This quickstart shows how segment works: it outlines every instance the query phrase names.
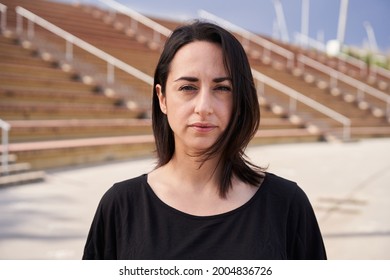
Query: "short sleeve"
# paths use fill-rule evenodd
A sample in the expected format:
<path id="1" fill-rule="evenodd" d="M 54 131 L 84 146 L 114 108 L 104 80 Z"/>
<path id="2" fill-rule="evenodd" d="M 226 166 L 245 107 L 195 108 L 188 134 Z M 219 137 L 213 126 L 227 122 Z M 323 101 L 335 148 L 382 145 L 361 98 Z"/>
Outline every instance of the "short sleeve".
<path id="1" fill-rule="evenodd" d="M 307 196 L 302 189 L 297 186 L 297 187 L 290 205 L 287 228 L 287 240 L 288 248 L 287 255 L 288 259 L 313 260 L 322 260 L 327 259 L 326 252 L 319 226 L 313 209 Z"/>
<path id="2" fill-rule="evenodd" d="M 84 250 L 82 259 L 85 260 L 114 259 L 116 259 L 115 228 L 115 212 L 116 212 L 113 201 L 112 197 L 113 189 L 110 189 L 102 198 L 98 206 L 90 228 Z"/>

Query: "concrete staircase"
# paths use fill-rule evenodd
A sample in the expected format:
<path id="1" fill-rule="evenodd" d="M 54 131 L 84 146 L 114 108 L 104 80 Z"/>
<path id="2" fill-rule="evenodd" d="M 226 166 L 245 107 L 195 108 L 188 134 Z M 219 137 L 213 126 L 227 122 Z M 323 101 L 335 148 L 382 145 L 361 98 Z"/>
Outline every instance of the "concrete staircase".
<path id="1" fill-rule="evenodd" d="M 154 140 L 151 132 L 150 111 L 151 86 L 121 71 L 115 70 L 115 84 L 111 84 L 106 81 L 107 64 L 74 46 L 73 62 L 67 61 L 64 55 L 65 41 L 36 26 L 34 27 L 35 39 L 28 39 L 24 33 L 22 37 L 17 36 L 15 32 L 16 20 L 15 7 L 19 5 L 113 56 L 151 76 L 158 59 L 161 46 L 149 40 L 150 30 L 141 26 L 136 30 L 129 28 L 128 19 L 118 16 L 114 19 L 105 11 L 90 6 L 76 6 L 48 1 L 10 0 L 0 0 L 8 7 L 7 20 L 8 32 L 0 37 L 0 118 L 11 124 L 9 151 L 14 155 L 15 162 L 21 169 L 20 174 L 26 174 L 27 170 L 36 171 L 62 167 L 104 162 L 110 160 L 124 159 L 136 156 L 150 155 L 154 149 Z M 252 141 L 252 145 L 268 143 L 322 141 L 329 135 L 340 130 L 340 125 L 304 106 L 299 107 L 299 115 L 289 112 L 285 97 L 271 88 L 266 88 L 266 96 L 260 100 L 261 114 L 261 129 Z M 326 89 L 321 89 L 314 83 L 306 82 L 303 74 L 295 75 L 293 71 L 259 60 L 255 53 L 262 51 L 252 48 L 248 50 L 253 68 L 326 105 L 337 111 L 347 114 L 353 121 L 352 134 L 354 138 L 390 136 L 389 123 L 383 118 L 374 117 L 368 111 L 359 109 L 355 104 L 343 100 L 342 95 L 334 96 Z M 170 21 L 154 19 L 172 30 L 179 23 Z"/>

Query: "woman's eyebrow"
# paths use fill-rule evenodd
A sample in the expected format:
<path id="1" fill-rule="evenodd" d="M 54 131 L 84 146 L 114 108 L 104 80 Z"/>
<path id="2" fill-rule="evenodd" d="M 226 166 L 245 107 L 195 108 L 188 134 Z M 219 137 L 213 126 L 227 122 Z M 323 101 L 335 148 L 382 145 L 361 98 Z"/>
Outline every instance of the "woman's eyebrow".
<path id="1" fill-rule="evenodd" d="M 174 82 L 181 81 L 197 82 L 199 81 L 199 79 L 195 77 L 184 76 L 179 78 L 175 80 L 174 81 Z"/>
<path id="2" fill-rule="evenodd" d="M 200 80 L 196 77 L 184 76 L 179 78 L 175 80 L 173 82 L 182 81 L 197 82 Z M 229 77 L 218 77 L 213 79 L 213 82 L 218 83 L 228 80 L 228 81 L 232 81 L 233 80 Z"/>
<path id="3" fill-rule="evenodd" d="M 232 81 L 233 80 L 229 77 L 221 77 L 213 79 L 213 82 L 218 83 L 228 80 L 228 81 Z"/>

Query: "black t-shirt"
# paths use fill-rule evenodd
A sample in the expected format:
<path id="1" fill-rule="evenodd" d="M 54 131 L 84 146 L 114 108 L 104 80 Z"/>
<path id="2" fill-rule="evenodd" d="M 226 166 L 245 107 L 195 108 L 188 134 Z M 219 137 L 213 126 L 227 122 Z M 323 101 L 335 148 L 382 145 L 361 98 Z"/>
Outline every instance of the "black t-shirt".
<path id="1" fill-rule="evenodd" d="M 322 238 L 314 212 L 306 195 L 297 184 L 270 173 L 266 173 L 265 179 L 253 197 L 245 204 L 231 211 L 221 214 L 210 216 L 194 216 L 175 209 L 166 204 L 158 198 L 147 182 L 147 174 L 118 183 L 109 189 L 102 198 L 96 212 L 87 240 L 84 251 L 83 259 L 187 259 L 244 259 L 326 259 L 326 254 Z"/>

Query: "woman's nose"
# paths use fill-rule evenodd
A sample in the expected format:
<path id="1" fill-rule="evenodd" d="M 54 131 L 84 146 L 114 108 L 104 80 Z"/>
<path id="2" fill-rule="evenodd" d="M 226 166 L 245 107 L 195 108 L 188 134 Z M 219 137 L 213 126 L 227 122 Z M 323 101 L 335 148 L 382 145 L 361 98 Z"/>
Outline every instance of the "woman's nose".
<path id="1" fill-rule="evenodd" d="M 200 115 L 208 115 L 213 113 L 212 100 L 212 96 L 210 90 L 206 89 L 201 89 L 198 93 L 196 100 L 195 109 L 195 113 L 199 114 Z"/>

